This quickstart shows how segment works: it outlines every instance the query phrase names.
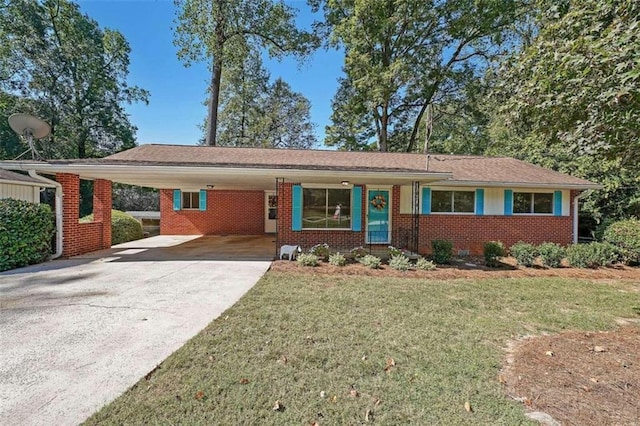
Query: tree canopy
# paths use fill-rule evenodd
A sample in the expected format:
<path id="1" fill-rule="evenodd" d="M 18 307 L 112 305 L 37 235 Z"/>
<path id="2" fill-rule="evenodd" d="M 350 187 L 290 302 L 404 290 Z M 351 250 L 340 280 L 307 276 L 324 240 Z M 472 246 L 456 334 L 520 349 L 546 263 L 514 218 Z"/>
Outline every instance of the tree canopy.
<path id="1" fill-rule="evenodd" d="M 49 141 L 40 151 L 48 158 L 100 157 L 135 145 L 135 127 L 131 124 L 123 106 L 124 103 L 147 101 L 149 93 L 127 83 L 130 47 L 120 32 L 101 28 L 96 21 L 81 13 L 77 4 L 66 0 L 10 0 L 0 10 L 1 59 L 0 74 L 0 89 L 8 96 L 13 98 L 13 112 L 33 113 L 50 123 L 52 131 Z"/>
<path id="2" fill-rule="evenodd" d="M 295 23 L 295 9 L 283 3 L 270 0 L 175 0 L 178 12 L 175 42 L 179 49 L 178 56 L 188 65 L 193 61 L 210 60 L 212 75 L 211 79 L 205 144 L 216 145 L 221 82 L 224 68 L 229 65 L 236 66 L 243 62 L 248 55 L 247 50 L 266 50 L 271 57 L 279 57 L 290 55 L 304 58 L 316 44 L 316 38 L 312 33 L 298 29 Z"/>
<path id="3" fill-rule="evenodd" d="M 377 149 L 382 151 L 395 150 L 415 150 L 418 130 L 428 106 L 435 104 L 443 104 L 460 96 L 460 90 L 471 77 L 482 74 L 482 62 L 498 53 L 498 46 L 503 32 L 512 25 L 523 7 L 522 2 L 517 0 L 490 0 L 479 2 L 461 1 L 381 0 L 310 0 L 315 9 L 324 11 L 326 21 L 323 28 L 330 34 L 330 42 L 344 47 L 346 54 L 344 70 L 345 75 L 334 101 L 333 125 L 327 129 L 327 144 L 349 149 L 360 148 L 374 136 Z"/>

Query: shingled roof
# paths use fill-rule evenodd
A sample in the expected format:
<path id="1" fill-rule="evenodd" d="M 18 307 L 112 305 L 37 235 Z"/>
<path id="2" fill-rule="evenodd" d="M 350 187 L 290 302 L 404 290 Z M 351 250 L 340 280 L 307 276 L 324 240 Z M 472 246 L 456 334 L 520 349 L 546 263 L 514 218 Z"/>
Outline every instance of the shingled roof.
<path id="1" fill-rule="evenodd" d="M 446 183 L 498 183 L 528 185 L 587 186 L 595 186 L 591 182 L 508 157 L 462 156 L 435 154 L 386 153 L 365 151 L 294 150 L 255 148 L 221 147 L 148 144 L 118 153 L 97 161 L 103 164 L 159 165 L 254 168 L 353 171 L 377 171 L 391 173 L 395 171 L 434 173 L 452 173 L 452 178 Z"/>
<path id="2" fill-rule="evenodd" d="M 6 170 L 0 169 L 0 182 L 4 180 L 5 181 L 10 181 L 18 183 L 19 182 L 24 182 L 24 184 L 42 184 L 42 182 L 27 175 L 22 174 L 13 172 Z"/>

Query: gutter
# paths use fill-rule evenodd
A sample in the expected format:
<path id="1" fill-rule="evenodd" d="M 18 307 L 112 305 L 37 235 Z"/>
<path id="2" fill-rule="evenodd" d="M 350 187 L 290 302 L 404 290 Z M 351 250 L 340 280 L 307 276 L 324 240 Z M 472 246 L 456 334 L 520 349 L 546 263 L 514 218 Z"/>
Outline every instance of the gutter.
<path id="1" fill-rule="evenodd" d="M 588 194 L 584 192 L 580 192 L 576 197 L 575 196 L 573 201 L 574 203 L 573 210 L 574 214 L 573 221 L 573 243 L 576 244 L 578 243 L 578 218 L 579 200 L 583 198 Z"/>
<path id="2" fill-rule="evenodd" d="M 37 174 L 35 170 L 29 170 L 28 173 L 31 177 L 47 184 L 46 186 L 55 188 L 55 207 L 56 227 L 57 231 L 56 238 L 56 252 L 52 255 L 52 259 L 60 258 L 63 252 L 63 224 L 62 201 L 62 185 L 57 182 L 51 180 Z"/>

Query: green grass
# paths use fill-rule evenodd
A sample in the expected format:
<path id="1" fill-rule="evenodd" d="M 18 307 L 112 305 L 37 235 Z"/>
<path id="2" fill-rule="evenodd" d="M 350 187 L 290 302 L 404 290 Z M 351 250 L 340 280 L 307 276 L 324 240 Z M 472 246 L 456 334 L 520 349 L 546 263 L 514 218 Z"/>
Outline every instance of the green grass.
<path id="1" fill-rule="evenodd" d="M 144 379 L 88 420 L 87 424 L 292 424 L 349 425 L 365 423 L 365 413 L 371 409 L 374 424 L 527 424 L 522 405 L 506 398 L 497 378 L 507 342 L 522 335 L 571 329 L 602 330 L 614 328 L 616 317 L 637 317 L 640 307 L 640 283 L 623 282 L 605 283 L 560 279 L 506 279 L 437 281 L 281 274 L 270 272 L 245 297 L 165 361 L 149 380 Z M 281 413 L 271 410 L 277 399 L 286 407 Z M 396 366 L 385 372 L 387 359 L 394 358 Z M 463 407 L 468 400 L 475 411 L 468 413 Z M 349 395 L 353 388 L 360 394 L 356 397 Z"/>

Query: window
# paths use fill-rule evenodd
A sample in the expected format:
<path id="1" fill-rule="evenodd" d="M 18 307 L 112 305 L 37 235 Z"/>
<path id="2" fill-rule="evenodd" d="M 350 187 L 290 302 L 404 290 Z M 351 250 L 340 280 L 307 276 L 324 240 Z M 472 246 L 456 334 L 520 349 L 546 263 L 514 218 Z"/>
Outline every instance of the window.
<path id="1" fill-rule="evenodd" d="M 513 214 L 553 214 L 553 193 L 538 193 L 518 192 L 514 192 L 513 199 Z"/>
<path id="2" fill-rule="evenodd" d="M 312 228 L 351 229 L 351 189 L 311 188 L 303 188 L 303 202 L 302 227 L 307 229 Z"/>
<path id="3" fill-rule="evenodd" d="M 475 191 L 432 191 L 431 208 L 431 212 L 438 213 L 474 213 L 475 209 Z"/>
<path id="4" fill-rule="evenodd" d="M 200 196 L 199 192 L 182 192 L 182 209 L 199 209 L 199 200 Z"/>

